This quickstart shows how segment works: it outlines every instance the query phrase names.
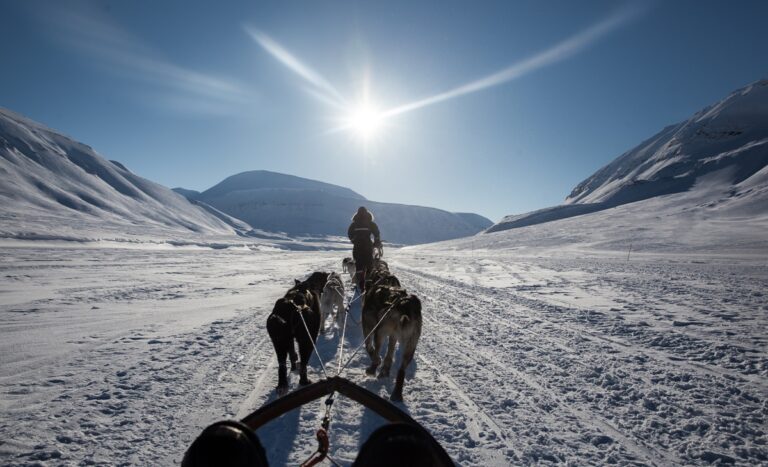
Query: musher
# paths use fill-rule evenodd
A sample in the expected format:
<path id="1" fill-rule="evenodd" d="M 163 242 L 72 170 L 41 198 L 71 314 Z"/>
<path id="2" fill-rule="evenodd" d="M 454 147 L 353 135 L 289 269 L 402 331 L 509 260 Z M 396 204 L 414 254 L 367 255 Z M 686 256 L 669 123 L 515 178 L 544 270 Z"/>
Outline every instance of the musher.
<path id="1" fill-rule="evenodd" d="M 360 207 L 352 218 L 352 222 L 348 230 L 348 236 L 353 244 L 353 258 L 355 262 L 357 279 L 357 287 L 360 292 L 364 291 L 365 278 L 367 274 L 373 266 L 374 254 L 374 249 L 378 249 L 380 253 L 382 247 L 379 229 L 372 214 L 364 207 Z"/>

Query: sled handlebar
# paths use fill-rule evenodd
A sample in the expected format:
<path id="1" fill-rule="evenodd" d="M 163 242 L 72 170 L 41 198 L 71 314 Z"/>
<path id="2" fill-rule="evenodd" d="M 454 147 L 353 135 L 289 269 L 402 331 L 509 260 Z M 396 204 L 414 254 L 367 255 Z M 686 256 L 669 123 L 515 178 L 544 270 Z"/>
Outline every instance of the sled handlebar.
<path id="1" fill-rule="evenodd" d="M 394 405 L 382 399 L 373 393 L 350 382 L 344 378 L 336 376 L 309 385 L 299 389 L 264 406 L 242 419 L 242 423 L 255 430 L 272 420 L 293 409 L 332 393 L 337 392 L 369 408 L 390 422 L 399 422 L 419 426 L 419 424 L 405 412 Z"/>

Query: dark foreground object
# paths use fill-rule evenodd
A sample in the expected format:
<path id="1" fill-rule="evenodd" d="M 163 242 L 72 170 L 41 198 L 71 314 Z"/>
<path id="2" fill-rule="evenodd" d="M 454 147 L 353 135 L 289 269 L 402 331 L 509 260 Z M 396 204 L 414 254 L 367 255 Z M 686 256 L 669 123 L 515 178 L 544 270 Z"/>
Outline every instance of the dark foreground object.
<path id="1" fill-rule="evenodd" d="M 264 451 L 255 434 L 255 430 L 285 413 L 307 403 L 336 392 L 369 408 L 390 422 L 376 430 L 363 445 L 353 466 L 377 466 L 391 465 L 406 466 L 445 467 L 454 465 L 447 453 L 431 435 L 404 411 L 373 393 L 356 385 L 341 377 L 333 377 L 299 389 L 260 408 L 239 422 L 234 421 L 220 422 L 209 427 L 197 438 L 184 456 L 182 467 L 198 467 L 219 466 L 226 467 L 267 466 L 266 458 L 259 458 L 258 453 Z M 226 427 L 224 431 L 217 427 Z"/>
<path id="2" fill-rule="evenodd" d="M 228 420 L 215 423 L 204 430 L 187 451 L 182 462 L 183 467 L 234 466 L 267 467 L 268 463 L 264 449 L 255 432 L 242 423 L 234 420 Z"/>

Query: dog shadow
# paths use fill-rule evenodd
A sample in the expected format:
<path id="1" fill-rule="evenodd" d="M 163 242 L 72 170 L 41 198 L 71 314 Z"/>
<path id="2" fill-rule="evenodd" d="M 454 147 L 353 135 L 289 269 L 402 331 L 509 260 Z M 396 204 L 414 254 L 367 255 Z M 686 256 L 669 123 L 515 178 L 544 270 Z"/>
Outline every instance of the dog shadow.
<path id="1" fill-rule="evenodd" d="M 362 381 L 358 385 L 374 393 L 387 400 L 394 389 L 396 373 L 401 361 L 400 351 L 398 347 L 394 360 L 390 377 L 381 379 L 369 375 L 366 380 Z M 375 430 L 389 422 L 371 409 L 364 408 L 358 431 L 360 435 L 358 439 L 358 453 L 362 446 L 365 442 Z M 413 415 L 408 406 L 408 381 L 414 378 L 416 371 L 416 359 L 414 359 L 406 369 L 406 383 L 404 387 L 404 400 L 399 402 L 389 401 L 412 417 Z"/>
<path id="2" fill-rule="evenodd" d="M 402 362 L 402 354 L 400 346 L 398 345 L 393 359 L 393 363 L 390 372 L 390 376 L 386 378 L 380 378 L 373 376 L 366 375 L 365 379 L 357 384 L 378 396 L 388 400 L 395 386 L 395 380 L 397 372 Z M 374 431 L 389 422 L 371 409 L 365 408 L 359 426 L 358 451 Z M 406 368 L 404 390 L 404 401 L 389 401 L 412 417 L 413 415 L 408 405 L 409 386 L 408 382 L 414 379 L 417 371 L 418 362 L 415 357 Z M 369 358 L 366 353 L 362 358 L 357 358 L 355 362 L 358 365 L 367 365 Z"/>
<path id="3" fill-rule="evenodd" d="M 300 416 L 302 407 L 298 407 L 273 420 L 256 430 L 257 435 L 266 451 L 269 465 L 289 465 L 293 447 L 299 435 Z M 277 398 L 273 391 L 273 395 L 269 398 L 273 400 Z"/>

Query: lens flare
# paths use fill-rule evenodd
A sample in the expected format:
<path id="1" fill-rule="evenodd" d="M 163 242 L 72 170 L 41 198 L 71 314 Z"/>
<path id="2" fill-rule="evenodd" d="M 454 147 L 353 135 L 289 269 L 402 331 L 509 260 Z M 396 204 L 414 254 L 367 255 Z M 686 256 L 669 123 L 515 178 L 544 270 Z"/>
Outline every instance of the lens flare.
<path id="1" fill-rule="evenodd" d="M 382 126 L 384 115 L 374 106 L 369 103 L 364 103 L 356 107 L 349 113 L 345 119 L 345 127 L 352 131 L 364 140 L 368 140 L 375 136 Z"/>
<path id="2" fill-rule="evenodd" d="M 357 135 L 365 142 L 380 133 L 385 123 L 396 116 L 512 81 L 544 67 L 553 65 L 580 53 L 601 40 L 609 33 L 618 29 L 638 17 L 648 9 L 644 6 L 632 5 L 616 11 L 606 18 L 546 49 L 527 58 L 518 61 L 496 72 L 445 91 L 395 107 L 385 108 L 377 108 L 370 100 L 370 81 L 367 70 L 363 82 L 362 96 L 357 105 L 350 104 L 328 80 L 306 64 L 280 44 L 259 30 L 246 26 L 245 30 L 262 48 L 305 81 L 309 86 L 310 93 L 322 101 L 340 110 L 341 116 L 332 120 L 341 124 L 328 132 L 348 131 Z"/>

